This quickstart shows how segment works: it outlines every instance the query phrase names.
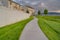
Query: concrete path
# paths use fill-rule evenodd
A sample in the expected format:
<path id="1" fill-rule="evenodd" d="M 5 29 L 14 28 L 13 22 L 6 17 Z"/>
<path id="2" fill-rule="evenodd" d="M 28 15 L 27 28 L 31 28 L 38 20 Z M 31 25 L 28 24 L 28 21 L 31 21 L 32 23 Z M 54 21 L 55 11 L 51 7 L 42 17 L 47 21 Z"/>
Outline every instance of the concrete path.
<path id="1" fill-rule="evenodd" d="M 22 33 L 22 34 L 19 40 L 49 40 L 47 38 L 41 30 L 38 25 L 37 20 L 35 17 L 34 20 L 33 20 L 27 24 L 23 32 Z"/>

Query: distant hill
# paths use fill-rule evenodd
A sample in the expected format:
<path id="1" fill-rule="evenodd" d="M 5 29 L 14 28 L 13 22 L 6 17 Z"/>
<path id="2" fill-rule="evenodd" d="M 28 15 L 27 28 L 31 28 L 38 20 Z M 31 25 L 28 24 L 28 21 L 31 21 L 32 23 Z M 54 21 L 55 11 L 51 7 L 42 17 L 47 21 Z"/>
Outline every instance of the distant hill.
<path id="1" fill-rule="evenodd" d="M 48 15 L 55 15 L 58 16 L 56 15 L 60 16 L 60 13 L 56 12 L 48 12 L 47 16 Z M 44 15 L 44 13 L 41 14 Z"/>
<path id="2" fill-rule="evenodd" d="M 60 15 L 60 13 L 56 12 L 49 12 L 48 15 Z"/>
<path id="3" fill-rule="evenodd" d="M 57 12 L 49 12 L 49 14 L 60 14 Z"/>

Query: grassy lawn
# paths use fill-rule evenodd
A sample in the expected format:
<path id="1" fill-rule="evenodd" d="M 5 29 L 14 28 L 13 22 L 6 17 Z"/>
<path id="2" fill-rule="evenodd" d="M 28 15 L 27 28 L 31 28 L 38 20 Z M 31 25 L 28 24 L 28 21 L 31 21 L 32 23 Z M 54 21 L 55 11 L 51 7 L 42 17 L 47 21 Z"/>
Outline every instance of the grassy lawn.
<path id="1" fill-rule="evenodd" d="M 13 24 L 7 25 L 1 28 L 0 29 L 0 40 L 19 40 L 19 38 L 26 24 L 34 18 L 32 17 L 31 17 L 27 19 Z"/>
<path id="2" fill-rule="evenodd" d="M 60 16 L 40 16 L 36 17 L 38 18 L 38 23 L 41 29 L 48 38 L 50 40 L 60 40 Z"/>

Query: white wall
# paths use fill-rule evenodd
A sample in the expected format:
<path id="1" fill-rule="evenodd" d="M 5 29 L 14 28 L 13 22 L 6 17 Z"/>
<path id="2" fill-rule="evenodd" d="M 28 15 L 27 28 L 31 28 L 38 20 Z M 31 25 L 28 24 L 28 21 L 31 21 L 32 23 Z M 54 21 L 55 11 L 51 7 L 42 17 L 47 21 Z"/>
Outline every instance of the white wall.
<path id="1" fill-rule="evenodd" d="M 3 7 L 0 7 L 0 27 L 10 24 L 20 21 L 26 19 L 30 17 L 30 14 L 25 13 L 20 11 L 15 10 Z"/>

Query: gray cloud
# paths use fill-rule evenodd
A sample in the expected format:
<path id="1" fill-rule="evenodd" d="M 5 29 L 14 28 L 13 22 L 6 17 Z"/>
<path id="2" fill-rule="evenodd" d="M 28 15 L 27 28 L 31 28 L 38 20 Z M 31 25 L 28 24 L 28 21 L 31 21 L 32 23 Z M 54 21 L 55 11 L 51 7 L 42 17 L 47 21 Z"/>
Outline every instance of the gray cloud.
<path id="1" fill-rule="evenodd" d="M 47 8 L 49 10 L 60 10 L 60 0 L 21 0 L 25 2 L 24 5 L 25 3 L 31 6 L 35 7 L 39 9 L 38 7 L 41 6 L 41 3 L 44 3 L 46 9 Z"/>
<path id="2" fill-rule="evenodd" d="M 43 1 L 46 5 L 49 10 L 60 10 L 60 0 L 48 0 L 44 1 L 44 0 Z"/>

